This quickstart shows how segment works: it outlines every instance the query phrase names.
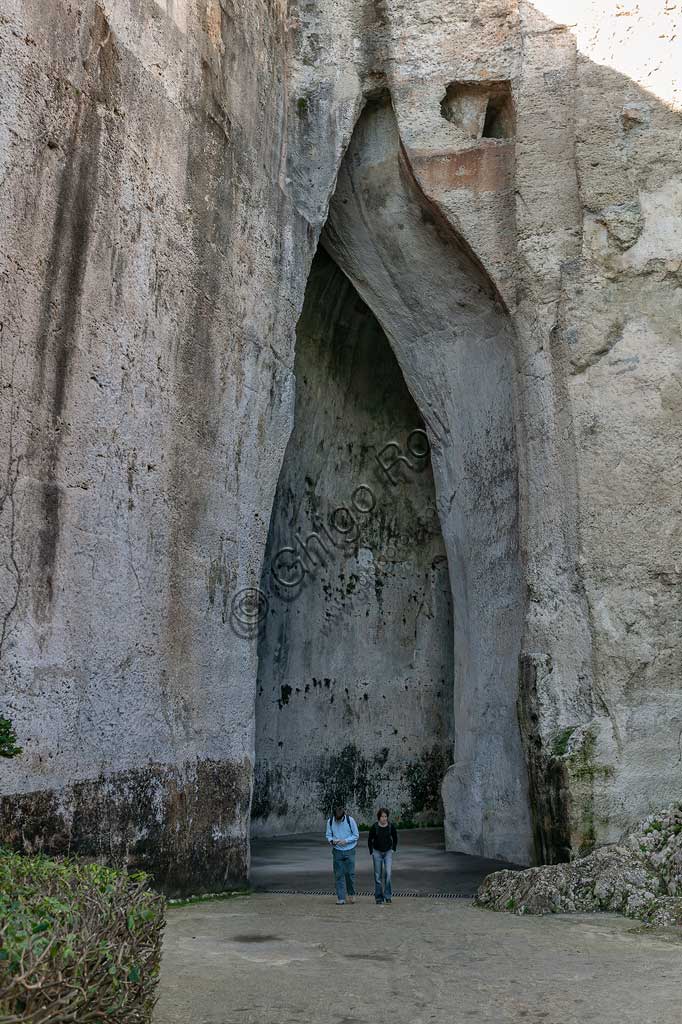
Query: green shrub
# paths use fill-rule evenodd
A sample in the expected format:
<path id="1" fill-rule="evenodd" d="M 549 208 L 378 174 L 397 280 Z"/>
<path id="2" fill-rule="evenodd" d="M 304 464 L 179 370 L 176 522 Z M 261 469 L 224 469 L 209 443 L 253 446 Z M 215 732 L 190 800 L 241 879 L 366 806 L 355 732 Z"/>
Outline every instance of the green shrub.
<path id="1" fill-rule="evenodd" d="M 4 717 L 0 716 L 0 757 L 9 758 L 13 758 L 23 753 L 22 748 L 17 745 L 17 738 L 10 720 Z"/>
<path id="2" fill-rule="evenodd" d="M 26 857 L 0 849 L 0 1023 L 9 1024 L 147 1024 L 151 1019 L 160 964 L 162 934 L 165 922 L 165 900 L 147 889 L 146 875 L 129 875 L 95 864 L 71 860 L 52 860 L 44 856 Z"/>

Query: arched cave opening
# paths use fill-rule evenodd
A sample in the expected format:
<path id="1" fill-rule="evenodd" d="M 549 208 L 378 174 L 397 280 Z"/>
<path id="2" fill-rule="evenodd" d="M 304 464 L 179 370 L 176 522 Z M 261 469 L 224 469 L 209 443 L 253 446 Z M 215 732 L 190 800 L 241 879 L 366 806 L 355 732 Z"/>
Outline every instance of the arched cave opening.
<path id="1" fill-rule="evenodd" d="M 380 324 L 332 259 L 320 248 L 313 262 L 297 332 L 295 418 L 274 501 L 261 587 L 268 600 L 268 612 L 259 640 L 259 667 L 256 709 L 256 761 L 251 833 L 257 836 L 318 830 L 334 801 L 346 801 L 360 822 L 372 820 L 378 803 L 387 804 L 402 823 L 442 824 L 441 782 L 452 760 L 453 698 L 452 605 L 446 552 L 439 522 L 428 441 L 420 415 Z"/>
<path id="2" fill-rule="evenodd" d="M 403 455 L 413 430 L 425 427 L 432 453 L 428 467 L 406 480 L 399 500 L 405 502 L 404 527 L 396 524 L 396 493 L 379 499 L 371 517 L 336 521 L 337 535 L 348 530 L 349 550 L 315 578 L 308 569 L 300 589 L 283 587 L 290 600 L 271 603 L 259 651 L 254 834 L 316 827 L 335 796 L 345 796 L 361 818 L 380 799 L 417 821 L 438 814 L 440 777 L 447 849 L 522 863 L 534 860 L 528 771 L 521 739 L 518 710 L 520 658 L 527 599 L 520 536 L 519 406 L 514 394 L 517 359 L 512 321 L 492 279 L 436 204 L 426 198 L 410 154 L 403 148 L 390 96 L 385 94 L 365 106 L 343 161 L 309 284 L 298 336 L 296 422 L 284 463 L 273 512 L 263 586 L 270 595 L 273 558 L 296 567 L 302 544 L 313 560 L 321 539 L 307 534 L 351 499 L 367 504 L 363 474 L 378 447 Z M 360 580 L 365 584 L 370 604 L 361 611 Z M 426 801 L 415 795 L 419 788 L 433 795 Z M 454 167 L 453 188 L 461 183 Z"/>

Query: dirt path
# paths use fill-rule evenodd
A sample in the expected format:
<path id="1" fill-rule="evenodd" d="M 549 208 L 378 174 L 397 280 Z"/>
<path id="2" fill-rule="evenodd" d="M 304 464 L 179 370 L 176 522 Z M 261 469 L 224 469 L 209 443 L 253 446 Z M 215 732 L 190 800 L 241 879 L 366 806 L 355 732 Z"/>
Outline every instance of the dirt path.
<path id="1" fill-rule="evenodd" d="M 659 936 L 638 934 L 637 923 L 608 915 L 520 918 L 477 910 L 464 901 L 405 898 L 379 909 L 367 898 L 339 908 L 330 897 L 259 895 L 170 910 L 156 1024 L 489 1024 L 681 1024 L 682 945 Z"/>

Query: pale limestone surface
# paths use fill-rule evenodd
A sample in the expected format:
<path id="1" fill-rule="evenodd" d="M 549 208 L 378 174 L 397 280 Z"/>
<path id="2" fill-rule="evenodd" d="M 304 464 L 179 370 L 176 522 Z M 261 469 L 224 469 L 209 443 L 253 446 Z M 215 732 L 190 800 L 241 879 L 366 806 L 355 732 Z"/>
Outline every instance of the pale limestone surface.
<path id="1" fill-rule="evenodd" d="M 312 1021 L 321 1024 L 376 1021 L 380 1024 L 528 1024 L 676 1024 L 679 1020 L 679 983 L 680 945 L 638 933 L 635 923 L 609 915 L 539 918 L 503 917 L 472 908 L 467 902 L 406 898 L 380 909 L 368 898 L 340 908 L 325 897 L 259 896 L 169 911 L 156 1024 L 289 1024 Z"/>
<path id="2" fill-rule="evenodd" d="M 493 635 L 480 547 L 459 541 L 496 520 L 489 501 L 441 517 L 456 608 L 454 698 L 460 731 L 444 790 L 449 841 L 474 852 L 514 855 L 521 849 L 551 858 L 614 839 L 633 821 L 676 798 L 682 773 L 680 450 L 682 441 L 681 252 L 679 65 L 680 11 L 676 3 L 582 3 L 571 7 L 571 26 L 560 25 L 566 6 L 549 0 L 381 0 L 307 4 L 126 0 L 76 3 L 0 0 L 3 104 L 0 125 L 1 302 L 0 367 L 0 594 L 2 710 L 11 714 L 26 754 L 3 769 L 3 837 L 20 845 L 76 848 L 150 865 L 169 889 L 215 887 L 245 875 L 254 744 L 256 644 L 230 629 L 230 601 L 240 588 L 259 584 L 275 488 L 293 419 L 295 327 L 311 262 L 344 157 L 366 98 L 390 91 L 394 140 L 416 204 L 442 224 L 447 251 L 468 253 L 509 339 L 496 361 L 467 362 L 462 346 L 440 354 L 441 390 L 426 372 L 413 397 L 450 423 L 452 397 L 472 374 L 484 400 L 469 426 L 476 437 L 502 365 L 509 378 L 497 415 L 516 438 L 507 459 L 518 471 L 518 502 L 506 501 L 508 558 L 489 549 L 503 577 L 508 626 Z M 514 110 L 513 138 L 476 139 L 440 112 L 452 83 L 508 82 Z M 475 490 L 480 451 L 466 433 L 434 462 L 438 500 Z M 433 283 L 425 225 L 402 278 Z M 404 334 L 384 323 L 407 378 L 418 354 Z M 369 272 L 364 287 L 381 321 L 386 294 Z M 475 347 L 465 318 L 447 323 Z M 485 730 L 488 712 L 499 718 L 499 731 Z"/>
<path id="3" fill-rule="evenodd" d="M 4 834 L 15 841 L 84 850 L 149 864 L 171 888 L 220 884 L 247 871 L 256 647 L 234 637 L 227 621 L 233 592 L 258 577 L 293 394 L 290 365 L 297 295 L 288 278 L 306 278 L 290 243 L 301 222 L 278 183 L 285 125 L 283 76 L 284 30 L 281 12 L 264 3 L 222 12 L 219 4 L 171 4 L 173 16 L 155 3 L 0 4 L 3 62 L 2 514 L 3 704 L 14 720 L 26 754 L 3 772 L 3 793 L 20 795 L 6 809 Z"/>
<path id="4" fill-rule="evenodd" d="M 358 822 L 374 821 L 377 806 L 387 805 L 397 820 L 442 823 L 441 781 L 453 757 L 453 625 L 449 575 L 424 424 L 381 327 L 338 267 L 321 251 L 313 263 L 297 332 L 295 418 L 274 502 L 261 586 L 270 603 L 260 640 L 256 708 L 256 759 L 251 836 L 321 832 L 335 802 L 346 802 Z"/>

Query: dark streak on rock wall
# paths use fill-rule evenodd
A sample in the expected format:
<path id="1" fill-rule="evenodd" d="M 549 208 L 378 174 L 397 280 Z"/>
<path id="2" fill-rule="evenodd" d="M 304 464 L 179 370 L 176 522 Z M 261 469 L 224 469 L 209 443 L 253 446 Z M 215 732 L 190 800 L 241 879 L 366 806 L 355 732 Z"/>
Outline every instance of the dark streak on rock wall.
<path id="1" fill-rule="evenodd" d="M 538 673 L 545 674 L 551 671 L 551 659 L 548 655 L 536 654 L 523 654 L 520 659 L 520 671 L 518 709 L 520 730 L 525 750 L 529 779 L 529 786 L 536 862 L 540 864 L 553 864 L 570 860 L 571 848 L 571 814 L 569 780 L 565 762 L 544 745 L 539 729 L 540 715 L 538 696 Z"/>
<path id="2" fill-rule="evenodd" d="M 54 592 L 54 577 L 59 539 L 61 492 L 58 476 L 59 452 L 64 415 L 68 398 L 68 386 L 78 336 L 82 296 L 91 240 L 96 228 L 99 158 L 103 128 L 106 123 L 99 105 L 113 108 L 119 84 L 117 67 L 118 59 L 114 38 L 102 9 L 98 5 L 90 34 L 91 48 L 83 63 L 88 76 L 87 89 L 79 93 L 69 142 L 63 157 L 49 254 L 40 305 L 41 310 L 36 345 L 37 355 L 36 398 L 43 411 L 45 437 L 40 454 L 42 461 L 42 497 L 43 521 L 38 540 L 38 568 L 34 589 L 34 612 L 40 620 L 48 615 Z"/>

